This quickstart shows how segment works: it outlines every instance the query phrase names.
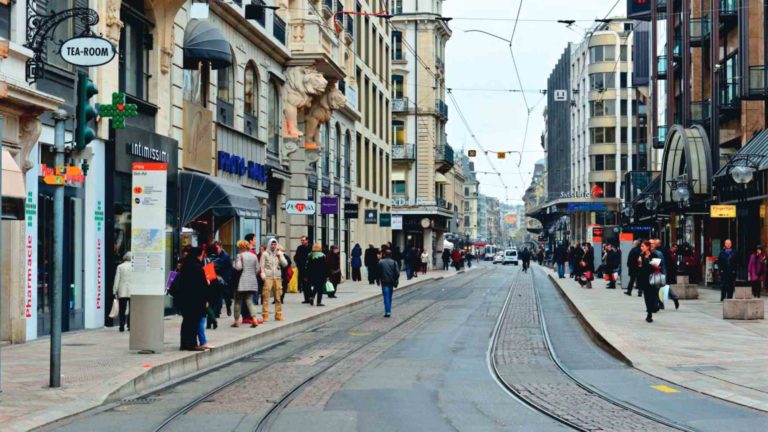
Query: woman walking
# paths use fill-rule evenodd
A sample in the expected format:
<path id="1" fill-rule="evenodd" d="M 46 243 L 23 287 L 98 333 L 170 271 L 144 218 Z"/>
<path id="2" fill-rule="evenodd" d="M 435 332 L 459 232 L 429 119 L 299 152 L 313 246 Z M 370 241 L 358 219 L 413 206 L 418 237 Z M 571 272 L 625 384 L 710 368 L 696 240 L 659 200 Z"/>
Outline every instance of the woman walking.
<path id="1" fill-rule="evenodd" d="M 312 288 L 309 304 L 311 306 L 315 304 L 315 298 L 317 307 L 324 306 L 322 299 L 323 294 L 328 277 L 328 272 L 325 255 L 322 252 L 322 245 L 319 243 L 314 243 L 312 247 L 312 252 L 309 254 L 306 265 L 306 269 L 301 273 L 307 275 L 308 282 Z M 369 271 L 373 270 L 369 268 Z"/>
<path id="2" fill-rule="evenodd" d="M 328 255 L 327 256 L 326 261 L 328 272 L 329 277 L 329 281 L 333 284 L 334 292 L 327 295 L 330 298 L 336 298 L 336 294 L 338 287 L 341 282 L 341 276 L 340 257 L 339 250 L 338 246 L 332 246 Z"/>
<path id="3" fill-rule="evenodd" d="M 749 278 L 752 288 L 753 297 L 757 298 L 761 298 L 762 285 L 766 275 L 766 266 L 767 266 L 765 254 L 761 245 L 757 245 L 754 253 L 750 257 L 748 265 L 748 270 Z M 122 318 L 121 323 L 122 325 Z"/>
<path id="4" fill-rule="evenodd" d="M 352 280 L 356 282 L 362 280 L 361 276 L 362 258 L 362 250 L 360 245 L 356 244 L 353 249 L 351 253 Z"/>
<path id="5" fill-rule="evenodd" d="M 637 285 L 639 290 L 642 290 L 647 313 L 646 320 L 649 323 L 653 322 L 652 314 L 658 312 L 659 308 L 658 293 L 658 288 L 651 285 L 650 281 L 651 275 L 657 270 L 651 264 L 651 248 L 650 241 L 646 240 L 641 243 L 640 248 L 641 252 L 636 264 L 638 268 Z"/>
<path id="6" fill-rule="evenodd" d="M 130 315 L 128 314 L 131 294 L 131 287 L 133 280 L 133 273 L 131 268 L 132 252 L 126 252 L 123 257 L 123 262 L 117 268 L 114 281 L 113 290 L 114 296 L 118 299 L 119 309 L 119 331 L 124 333 L 127 322 L 128 331 L 130 331 Z"/>
<path id="7" fill-rule="evenodd" d="M 178 280 L 178 288 L 174 297 L 182 316 L 180 343 L 180 350 L 203 351 L 209 348 L 205 339 L 204 326 L 206 311 L 206 293 L 208 285 L 202 266 L 204 251 L 201 247 L 191 247 L 182 263 L 180 272 L 174 281 Z M 196 342 L 200 336 L 200 343 Z M 200 324 L 203 324 L 201 333 Z"/>
<path id="8" fill-rule="evenodd" d="M 233 264 L 234 271 L 233 278 L 233 283 L 236 287 L 234 313 L 234 321 L 231 327 L 239 327 L 240 314 L 243 300 L 253 320 L 251 326 L 254 329 L 258 324 L 256 308 L 253 301 L 254 293 L 259 292 L 259 286 L 258 275 L 260 271 L 259 262 L 257 255 L 251 252 L 249 243 L 245 239 L 237 242 L 239 252 Z"/>
<path id="9" fill-rule="evenodd" d="M 421 252 L 420 258 L 421 272 L 424 274 L 428 273 L 427 272 L 428 265 L 429 259 L 429 255 L 428 251 L 425 249 Z"/>

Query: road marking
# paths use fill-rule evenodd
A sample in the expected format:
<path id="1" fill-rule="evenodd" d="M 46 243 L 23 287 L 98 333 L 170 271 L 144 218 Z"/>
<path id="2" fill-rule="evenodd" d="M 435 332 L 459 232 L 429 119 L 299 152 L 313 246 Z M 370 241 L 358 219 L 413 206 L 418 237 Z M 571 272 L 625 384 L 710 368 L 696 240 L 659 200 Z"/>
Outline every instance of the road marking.
<path id="1" fill-rule="evenodd" d="M 671 387 L 664 385 L 655 385 L 651 387 L 659 391 L 666 393 L 678 393 L 679 391 Z"/>
<path id="2" fill-rule="evenodd" d="M 369 332 L 350 332 L 348 333 L 350 336 L 357 337 L 362 337 L 369 336 L 372 334 Z"/>

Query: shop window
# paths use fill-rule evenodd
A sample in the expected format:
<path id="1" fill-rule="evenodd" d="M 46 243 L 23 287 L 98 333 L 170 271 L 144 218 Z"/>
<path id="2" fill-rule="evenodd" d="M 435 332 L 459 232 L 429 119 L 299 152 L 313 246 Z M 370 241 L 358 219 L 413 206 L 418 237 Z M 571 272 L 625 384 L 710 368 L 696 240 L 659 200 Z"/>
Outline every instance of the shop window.
<path id="1" fill-rule="evenodd" d="M 233 61 L 231 66 L 218 70 L 217 77 L 217 121 L 231 127 L 234 123 L 234 107 L 235 69 L 237 64 L 234 53 L 232 54 Z"/>
<path id="2" fill-rule="evenodd" d="M 120 44 L 120 89 L 127 94 L 143 101 L 148 101 L 149 75 L 149 54 L 153 47 L 152 25 L 144 14 L 143 3 L 139 5 L 135 2 L 124 2 L 121 11 L 121 16 L 124 26 L 122 30 Z"/>
<path id="3" fill-rule="evenodd" d="M 185 100 L 206 107 L 208 103 L 208 91 L 210 79 L 210 66 L 206 63 L 200 63 L 196 69 L 183 69 L 183 96 Z"/>
<path id="4" fill-rule="evenodd" d="M 393 95 L 393 99 L 403 99 L 404 95 L 404 78 L 402 75 L 394 74 L 392 75 Z"/>
<path id="5" fill-rule="evenodd" d="M 279 153 L 281 133 L 280 132 L 281 125 L 280 116 L 281 110 L 279 94 L 280 96 L 280 88 L 278 83 L 273 80 L 269 82 L 268 93 L 268 150 L 275 154 Z"/>
<path id="6" fill-rule="evenodd" d="M 11 21 L 11 5 L 10 4 L 6 5 L 0 5 L 0 38 L 10 39 Z"/>
<path id="7" fill-rule="evenodd" d="M 246 64 L 244 75 L 244 132 L 249 135 L 256 137 L 258 134 L 258 110 L 259 94 L 258 90 L 259 84 L 259 79 L 256 65 L 251 61 Z"/>
<path id="8" fill-rule="evenodd" d="M 349 184 L 351 180 L 351 135 L 348 130 L 344 138 L 344 153 L 345 157 L 344 162 L 345 179 L 347 184 Z"/>
<path id="9" fill-rule="evenodd" d="M 393 132 L 394 140 L 393 144 L 396 145 L 401 145 L 399 146 L 405 145 L 406 138 L 406 134 L 404 121 L 398 120 L 393 120 L 392 123 Z"/>

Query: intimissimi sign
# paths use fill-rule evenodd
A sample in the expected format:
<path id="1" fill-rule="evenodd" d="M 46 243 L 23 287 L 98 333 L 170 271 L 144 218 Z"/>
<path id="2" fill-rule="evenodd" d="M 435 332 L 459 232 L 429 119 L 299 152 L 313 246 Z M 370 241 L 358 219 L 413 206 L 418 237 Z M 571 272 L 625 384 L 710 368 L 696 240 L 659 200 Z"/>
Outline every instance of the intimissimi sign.
<path id="1" fill-rule="evenodd" d="M 169 156 L 167 152 L 163 150 L 154 148 L 143 144 L 139 141 L 127 142 L 127 153 L 131 155 L 152 161 L 159 162 L 169 162 Z"/>

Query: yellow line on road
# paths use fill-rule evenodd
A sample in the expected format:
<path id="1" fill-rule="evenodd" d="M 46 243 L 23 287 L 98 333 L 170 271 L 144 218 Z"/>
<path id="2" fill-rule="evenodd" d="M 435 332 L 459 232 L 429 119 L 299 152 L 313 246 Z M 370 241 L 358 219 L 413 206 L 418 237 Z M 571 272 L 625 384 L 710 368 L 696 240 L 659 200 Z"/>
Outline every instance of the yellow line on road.
<path id="1" fill-rule="evenodd" d="M 659 391 L 666 393 L 678 393 L 679 391 L 671 387 L 664 385 L 655 385 L 651 387 Z"/>
<path id="2" fill-rule="evenodd" d="M 369 332 L 350 332 L 348 333 L 350 336 L 357 337 L 363 337 L 371 335 L 371 333 Z"/>

